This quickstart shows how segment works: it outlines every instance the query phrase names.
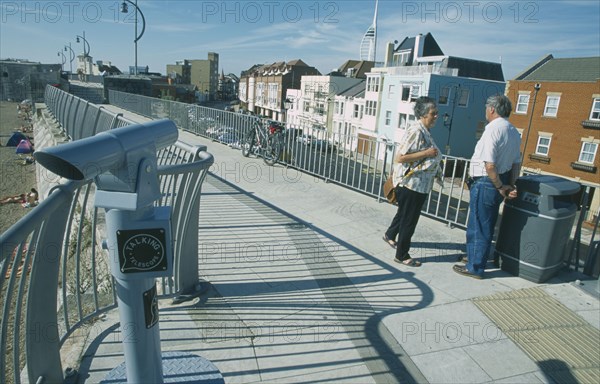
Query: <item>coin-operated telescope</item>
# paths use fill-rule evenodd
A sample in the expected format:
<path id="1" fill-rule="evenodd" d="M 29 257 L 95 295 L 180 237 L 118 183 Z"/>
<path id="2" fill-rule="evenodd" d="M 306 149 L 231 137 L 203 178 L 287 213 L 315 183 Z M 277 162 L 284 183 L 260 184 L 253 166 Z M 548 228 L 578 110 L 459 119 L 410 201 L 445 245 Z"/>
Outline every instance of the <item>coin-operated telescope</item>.
<path id="1" fill-rule="evenodd" d="M 121 328 L 127 329 L 127 340 L 123 340 L 127 381 L 131 383 L 163 383 L 163 375 L 158 318 L 158 302 L 155 278 L 173 274 L 173 249 L 171 229 L 170 207 L 155 207 L 154 202 L 160 198 L 156 151 L 176 142 L 178 135 L 177 126 L 171 120 L 161 120 L 148 123 L 132 125 L 101 133 L 95 136 L 36 151 L 33 156 L 39 164 L 62 177 L 73 180 L 92 180 L 96 183 L 95 206 L 106 209 L 107 238 L 105 246 L 108 250 L 111 273 L 115 277 Z"/>

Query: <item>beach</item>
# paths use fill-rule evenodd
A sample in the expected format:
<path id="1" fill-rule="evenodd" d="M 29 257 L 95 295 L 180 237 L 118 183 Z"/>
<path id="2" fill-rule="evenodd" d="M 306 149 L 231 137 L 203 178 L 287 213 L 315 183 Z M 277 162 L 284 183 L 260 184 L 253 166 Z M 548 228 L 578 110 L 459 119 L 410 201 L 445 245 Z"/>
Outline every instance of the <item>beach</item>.
<path id="1" fill-rule="evenodd" d="M 31 188 L 36 188 L 35 164 L 24 161 L 28 155 L 17 155 L 15 146 L 6 146 L 7 142 L 15 131 L 20 131 L 22 127 L 28 126 L 32 124 L 21 117 L 18 112 L 17 107 L 20 104 L 16 102 L 0 101 L 0 198 L 4 198 L 30 192 Z M 0 233 L 4 232 L 32 209 L 23 207 L 20 203 L 9 203 L 0 205 Z M 29 131 L 24 133 L 27 137 L 33 137 L 33 132 Z"/>

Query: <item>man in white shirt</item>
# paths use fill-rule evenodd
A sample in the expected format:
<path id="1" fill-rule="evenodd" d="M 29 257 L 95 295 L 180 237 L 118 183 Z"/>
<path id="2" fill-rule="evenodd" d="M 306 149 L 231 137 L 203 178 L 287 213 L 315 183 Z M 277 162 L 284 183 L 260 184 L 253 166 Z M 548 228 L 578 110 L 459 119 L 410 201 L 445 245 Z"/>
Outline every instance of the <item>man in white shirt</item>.
<path id="1" fill-rule="evenodd" d="M 500 205 L 503 200 L 515 198 L 517 194 L 515 183 L 520 171 L 520 135 L 514 126 L 507 120 L 510 115 L 512 108 L 510 100 L 504 95 L 496 95 L 488 98 L 486 104 L 486 119 L 488 123 L 482 136 L 478 142 L 471 160 L 469 171 L 473 182 L 470 189 L 469 215 L 466 234 L 467 246 L 467 265 L 454 265 L 453 270 L 462 275 L 478 279 L 482 278 L 488 258 Z"/>

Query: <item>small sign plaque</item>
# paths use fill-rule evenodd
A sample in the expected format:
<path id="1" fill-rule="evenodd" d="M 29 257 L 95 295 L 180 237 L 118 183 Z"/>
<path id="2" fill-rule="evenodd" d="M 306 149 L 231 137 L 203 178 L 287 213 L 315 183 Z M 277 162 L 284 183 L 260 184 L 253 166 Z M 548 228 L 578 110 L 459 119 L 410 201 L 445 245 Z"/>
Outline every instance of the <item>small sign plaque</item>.
<path id="1" fill-rule="evenodd" d="M 159 319 L 158 302 L 157 294 L 156 285 L 153 285 L 153 287 L 143 293 L 144 312 L 146 329 L 153 327 L 157 323 Z"/>
<path id="2" fill-rule="evenodd" d="M 154 229 L 128 230 L 121 230 L 117 231 L 117 241 L 120 269 L 122 273 L 136 273 L 165 271 L 168 267 L 166 253 L 167 247 L 165 235 L 165 230 L 162 228 Z"/>

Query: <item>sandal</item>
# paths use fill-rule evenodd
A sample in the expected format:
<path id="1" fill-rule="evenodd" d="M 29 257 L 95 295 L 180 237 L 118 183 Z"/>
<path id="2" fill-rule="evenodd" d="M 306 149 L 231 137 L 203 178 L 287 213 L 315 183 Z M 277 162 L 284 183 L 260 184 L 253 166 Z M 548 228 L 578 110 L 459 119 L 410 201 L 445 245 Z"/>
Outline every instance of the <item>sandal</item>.
<path id="1" fill-rule="evenodd" d="M 389 246 L 395 249 L 397 248 L 397 243 L 394 241 L 388 238 L 387 235 L 384 234 L 383 239 Z"/>
<path id="2" fill-rule="evenodd" d="M 395 262 L 402 264 L 406 266 L 413 267 L 419 267 L 423 264 L 421 262 L 410 257 L 402 260 L 395 258 L 394 259 Z"/>

